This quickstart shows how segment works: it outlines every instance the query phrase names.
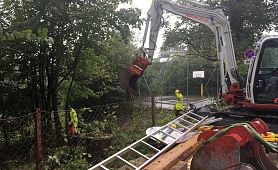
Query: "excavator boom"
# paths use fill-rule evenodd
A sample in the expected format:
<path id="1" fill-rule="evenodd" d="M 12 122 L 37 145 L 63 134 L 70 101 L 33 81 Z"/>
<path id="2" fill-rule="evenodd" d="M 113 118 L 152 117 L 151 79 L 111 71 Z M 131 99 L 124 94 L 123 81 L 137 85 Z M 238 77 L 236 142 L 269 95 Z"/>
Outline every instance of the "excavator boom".
<path id="1" fill-rule="evenodd" d="M 141 60 L 147 60 L 150 62 L 144 62 L 143 67 L 134 63 L 130 67 L 125 73 L 121 73 L 121 78 L 123 78 L 121 81 L 122 86 L 128 90 L 128 92 L 136 92 L 136 81 L 142 74 L 147 65 L 151 64 L 156 46 L 157 39 L 160 27 L 162 26 L 162 18 L 163 10 L 198 22 L 203 24 L 207 26 L 212 30 L 215 35 L 217 44 L 217 56 L 220 62 L 221 76 L 222 95 L 225 95 L 228 91 L 228 86 L 225 80 L 226 77 L 228 77 L 230 83 L 234 84 L 238 84 L 237 64 L 236 63 L 234 50 L 229 22 L 227 17 L 224 13 L 223 9 L 213 9 L 209 6 L 200 4 L 195 2 L 189 1 L 185 4 L 177 4 L 168 0 L 154 0 L 148 12 L 148 16 L 146 24 L 145 31 L 143 39 L 143 44 L 141 48 L 142 52 Z M 146 42 L 148 36 L 148 44 Z M 135 61 L 139 59 L 137 56 Z M 137 69 L 141 70 L 138 73 Z M 146 48 L 146 43 L 148 45 Z"/>

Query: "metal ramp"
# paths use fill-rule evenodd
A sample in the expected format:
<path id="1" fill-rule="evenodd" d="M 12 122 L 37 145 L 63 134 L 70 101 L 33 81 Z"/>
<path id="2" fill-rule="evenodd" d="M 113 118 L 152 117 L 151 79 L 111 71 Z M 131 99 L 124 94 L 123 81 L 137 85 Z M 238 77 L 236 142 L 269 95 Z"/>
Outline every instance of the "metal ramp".
<path id="1" fill-rule="evenodd" d="M 175 145 L 178 140 L 183 137 L 190 132 L 194 130 L 207 119 L 207 116 L 203 117 L 190 111 L 186 113 L 153 132 L 130 145 L 96 165 L 88 169 L 91 170 L 102 170 L 117 169 L 121 168 L 126 169 L 137 170 L 141 169 L 157 157 L 166 151 L 170 149 L 174 145 Z M 135 155 L 135 157 L 129 158 L 132 156 L 125 156 L 127 155 Z M 152 152 L 151 154 L 144 151 L 148 150 Z M 116 161 L 122 164 L 113 163 Z M 113 167 L 112 165 L 117 166 Z"/>

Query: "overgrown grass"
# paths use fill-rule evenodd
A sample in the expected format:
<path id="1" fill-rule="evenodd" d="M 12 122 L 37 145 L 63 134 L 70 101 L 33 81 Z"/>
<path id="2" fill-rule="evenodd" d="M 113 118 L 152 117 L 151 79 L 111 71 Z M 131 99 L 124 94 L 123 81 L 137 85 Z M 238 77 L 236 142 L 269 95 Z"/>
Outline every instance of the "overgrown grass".
<path id="1" fill-rule="evenodd" d="M 129 145 L 138 140 L 146 135 L 146 130 L 151 127 L 152 127 L 152 120 L 150 111 L 146 110 L 145 112 L 143 111 L 135 111 L 131 117 L 123 124 L 118 127 L 114 128 L 113 133 L 114 138 L 113 139 L 112 144 L 107 151 L 106 155 L 108 156 L 113 154 Z M 156 110 L 155 111 L 155 126 L 161 126 L 175 119 L 175 115 L 173 111 L 171 110 L 162 110 L 158 109 Z"/>
<path id="2" fill-rule="evenodd" d="M 152 127 L 152 120 L 151 113 L 149 109 L 143 110 L 145 109 L 140 109 L 136 110 L 136 108 L 133 112 L 133 114 L 126 117 L 125 121 L 118 125 L 113 127 L 113 140 L 111 145 L 105 149 L 105 151 L 103 159 L 104 159 L 112 155 L 126 147 L 131 144 L 142 138 L 146 135 L 146 130 L 151 127 Z M 173 111 L 171 110 L 166 110 L 156 109 L 155 112 L 155 126 L 162 126 L 176 118 L 175 115 Z M 140 159 L 135 159 L 137 158 L 132 159 L 134 155 L 128 156 L 127 154 L 127 159 L 131 159 L 135 161 L 140 161 Z M 121 163 L 116 161 L 113 166 L 120 167 L 123 165 Z"/>
<path id="3" fill-rule="evenodd" d="M 92 137 L 99 138 L 106 135 L 111 135 L 113 136 L 111 145 L 95 153 L 90 153 L 90 149 L 95 147 L 88 148 L 88 143 L 79 141 L 77 146 L 70 147 L 66 145 L 55 148 L 45 148 L 46 150 L 45 154 L 43 155 L 45 160 L 44 165 L 46 169 L 86 169 L 91 166 L 90 163 L 95 163 L 101 159 L 104 159 L 110 156 L 138 140 L 146 135 L 146 130 L 151 127 L 153 123 L 152 121 L 151 110 L 149 107 L 144 107 L 135 105 L 131 107 L 133 109 L 125 110 L 126 112 L 121 113 L 121 118 L 117 117 L 118 112 L 107 112 L 107 116 L 102 120 L 93 120 L 89 122 L 84 122 L 80 117 L 79 132 L 80 132 L 79 137 L 81 138 Z M 170 110 L 155 109 L 155 126 L 161 126 L 176 118 L 174 112 Z M 7 162 L 7 168 L 0 167 L 0 169 L 18 169 L 16 168 L 25 169 L 35 169 L 35 164 L 24 164 L 19 165 L 15 162 L 11 161 L 12 162 Z M 97 153 L 97 160 L 93 160 L 94 156 Z M 90 155 L 91 158 L 87 157 Z M 94 150 L 98 150 L 97 148 Z"/>

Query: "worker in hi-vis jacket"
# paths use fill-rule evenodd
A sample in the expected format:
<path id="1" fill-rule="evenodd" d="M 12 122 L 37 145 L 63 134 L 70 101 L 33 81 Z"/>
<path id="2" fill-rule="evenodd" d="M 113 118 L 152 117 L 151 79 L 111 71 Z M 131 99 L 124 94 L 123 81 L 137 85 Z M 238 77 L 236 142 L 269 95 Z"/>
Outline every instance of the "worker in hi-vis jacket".
<path id="1" fill-rule="evenodd" d="M 70 121 L 68 125 L 68 133 L 72 135 L 77 134 L 77 133 L 78 117 L 76 111 L 72 108 L 70 107 L 69 113 L 70 117 Z"/>
<path id="2" fill-rule="evenodd" d="M 177 89 L 175 92 L 177 99 L 175 107 L 175 113 L 176 117 L 179 117 L 181 114 L 182 109 L 183 111 L 183 96 L 181 92 Z"/>

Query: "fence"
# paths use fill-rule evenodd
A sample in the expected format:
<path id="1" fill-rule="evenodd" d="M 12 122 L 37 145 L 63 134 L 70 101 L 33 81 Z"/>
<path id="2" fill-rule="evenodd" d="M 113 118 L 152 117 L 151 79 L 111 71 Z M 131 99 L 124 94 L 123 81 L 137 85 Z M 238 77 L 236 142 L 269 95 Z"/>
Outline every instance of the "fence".
<path id="1" fill-rule="evenodd" d="M 95 164 L 140 138 L 145 136 L 145 130 L 154 125 L 161 125 L 173 119 L 174 115 L 171 110 L 158 110 L 154 105 L 154 100 L 148 99 L 143 100 L 109 104 L 80 109 L 75 109 L 79 117 L 78 130 L 78 135 L 70 136 L 66 134 L 65 118 L 68 111 L 63 110 L 56 113 L 37 110 L 36 112 L 25 116 L 13 118 L 0 119 L 0 169 L 35 169 L 37 166 L 37 169 L 85 169 Z"/>
<path id="2" fill-rule="evenodd" d="M 9 117 L 0 119 L 0 169 L 11 169 L 17 167 L 22 166 L 21 169 L 23 169 L 22 167 L 30 164 L 35 161 L 34 152 L 35 154 L 35 138 L 34 134 L 35 127 L 34 116 L 35 112 L 24 116 L 14 117 Z"/>

